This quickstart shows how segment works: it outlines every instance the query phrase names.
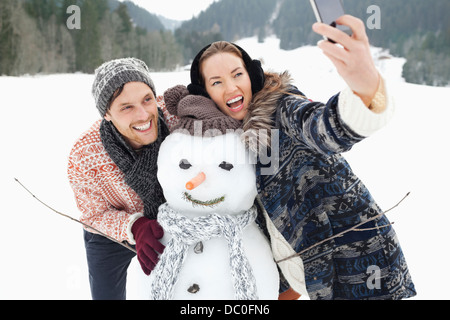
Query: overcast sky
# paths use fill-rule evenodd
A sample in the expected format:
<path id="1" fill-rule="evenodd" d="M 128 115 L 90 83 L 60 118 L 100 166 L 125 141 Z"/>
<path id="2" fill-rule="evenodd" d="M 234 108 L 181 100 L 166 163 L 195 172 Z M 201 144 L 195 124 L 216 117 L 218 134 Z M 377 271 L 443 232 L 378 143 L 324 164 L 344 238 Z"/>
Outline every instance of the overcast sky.
<path id="1" fill-rule="evenodd" d="M 188 1 L 184 0 L 130 0 L 134 3 L 150 12 L 150 13 L 159 14 L 167 18 L 177 20 L 188 20 L 197 15 L 203 10 L 207 9 L 209 5 L 216 0 L 192 0 Z"/>

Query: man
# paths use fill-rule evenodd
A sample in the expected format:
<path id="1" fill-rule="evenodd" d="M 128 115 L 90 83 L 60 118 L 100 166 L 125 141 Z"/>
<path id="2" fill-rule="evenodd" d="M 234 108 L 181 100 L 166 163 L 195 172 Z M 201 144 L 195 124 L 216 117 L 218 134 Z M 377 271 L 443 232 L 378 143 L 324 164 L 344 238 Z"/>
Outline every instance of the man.
<path id="1" fill-rule="evenodd" d="M 129 58 L 115 60 L 105 63 L 96 70 L 92 91 L 97 107 L 103 119 L 98 121 L 86 132 L 76 142 L 69 156 L 68 175 L 81 216 L 82 222 L 118 241 L 135 245 L 139 262 L 144 272 L 148 275 L 158 261 L 158 253 L 162 253 L 164 246 L 158 241 L 163 235 L 163 231 L 156 221 L 158 206 L 165 202 L 161 187 L 156 177 L 156 164 L 159 148 L 169 131 L 164 121 L 165 108 L 163 99 L 156 97 L 155 87 L 145 63 L 137 59 Z M 84 236 L 92 298 L 96 300 L 117 300 L 126 298 L 126 281 L 127 269 L 135 253 L 89 229 L 84 231 Z M 168 118 L 169 123 L 176 120 Z"/>

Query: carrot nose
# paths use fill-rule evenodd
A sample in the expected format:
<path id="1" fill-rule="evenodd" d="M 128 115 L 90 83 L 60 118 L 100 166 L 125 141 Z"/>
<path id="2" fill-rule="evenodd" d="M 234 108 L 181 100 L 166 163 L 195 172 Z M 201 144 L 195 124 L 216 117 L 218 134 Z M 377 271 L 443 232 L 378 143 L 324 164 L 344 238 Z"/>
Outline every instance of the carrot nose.
<path id="1" fill-rule="evenodd" d="M 186 184 L 186 189 L 188 190 L 192 190 L 199 186 L 199 185 L 205 181 L 206 177 L 206 175 L 202 172 L 199 173 L 199 174 L 188 182 Z"/>

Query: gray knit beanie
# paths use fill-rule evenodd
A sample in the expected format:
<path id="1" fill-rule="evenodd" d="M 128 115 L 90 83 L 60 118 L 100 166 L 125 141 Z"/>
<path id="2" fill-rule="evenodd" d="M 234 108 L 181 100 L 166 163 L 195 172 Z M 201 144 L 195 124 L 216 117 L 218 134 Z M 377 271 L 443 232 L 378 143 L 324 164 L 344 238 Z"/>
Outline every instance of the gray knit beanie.
<path id="1" fill-rule="evenodd" d="M 134 58 L 124 58 L 122 59 L 112 60 L 101 65 L 95 72 L 95 77 L 92 89 L 92 93 L 96 102 L 96 106 L 103 118 L 107 112 L 108 105 L 111 98 L 116 90 L 129 82 L 142 82 L 148 85 L 151 89 L 156 97 L 156 92 L 154 84 L 150 76 L 149 70 L 146 64 L 141 60 Z"/>

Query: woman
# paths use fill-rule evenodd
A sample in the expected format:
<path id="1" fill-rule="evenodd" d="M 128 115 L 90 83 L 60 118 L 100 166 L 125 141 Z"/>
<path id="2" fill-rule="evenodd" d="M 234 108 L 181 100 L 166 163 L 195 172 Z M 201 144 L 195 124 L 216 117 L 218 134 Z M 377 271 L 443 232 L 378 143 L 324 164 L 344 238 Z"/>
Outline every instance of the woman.
<path id="1" fill-rule="evenodd" d="M 313 25 L 314 31 L 335 41 L 342 46 L 337 46 L 327 41 L 321 41 L 318 45 L 334 64 L 349 87 L 324 104 L 310 101 L 292 84 L 288 74 L 264 73 L 258 60 L 252 60 L 244 50 L 235 45 L 225 42 L 215 43 L 203 49 L 192 63 L 190 93 L 211 97 L 221 110 L 233 118 L 242 121 L 246 137 L 257 140 L 259 144 L 248 144 L 257 152 L 269 147 L 269 152 L 278 162 L 274 165 L 260 160 L 256 166 L 258 192 L 268 220 L 268 229 L 273 242 L 279 241 L 273 252 L 278 261 L 294 252 L 302 252 L 307 292 L 311 299 L 398 299 L 410 297 L 416 294 L 402 251 L 394 231 L 386 217 L 382 216 L 363 225 L 361 231 L 348 232 L 344 236 L 323 242 L 334 235 L 382 213 L 367 189 L 355 175 L 340 153 L 350 150 L 352 146 L 380 128 L 389 120 L 392 110 L 390 99 L 386 96 L 384 81 L 376 69 L 370 55 L 369 44 L 362 21 L 351 16 L 342 16 L 336 23 L 349 26 L 354 33 L 351 37 L 332 27 L 318 23 Z"/>

